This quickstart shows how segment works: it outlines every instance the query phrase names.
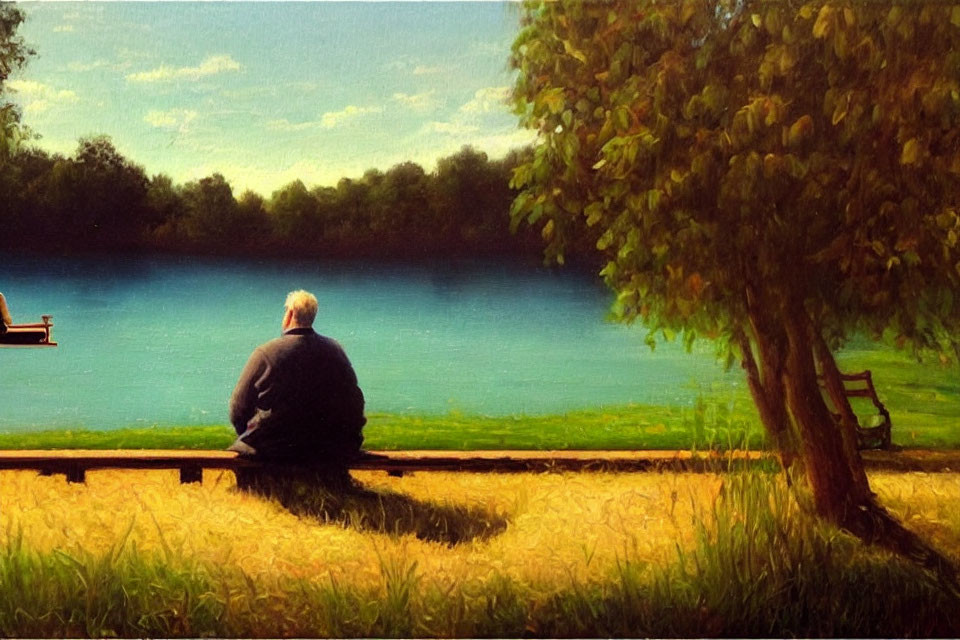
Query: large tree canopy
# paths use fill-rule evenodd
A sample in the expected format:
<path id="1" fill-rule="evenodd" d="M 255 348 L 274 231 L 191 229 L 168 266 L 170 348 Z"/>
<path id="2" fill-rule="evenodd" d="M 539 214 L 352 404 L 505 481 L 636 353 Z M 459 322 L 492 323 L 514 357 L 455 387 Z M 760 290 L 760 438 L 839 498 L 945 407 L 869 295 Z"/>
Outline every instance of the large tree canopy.
<path id="1" fill-rule="evenodd" d="M 513 184 L 523 189 L 514 204 L 513 216 L 541 226 L 550 257 L 561 260 L 571 238 L 592 237 L 607 261 L 601 275 L 617 293 L 616 311 L 624 321 L 641 318 L 651 330 L 720 339 L 742 363 L 764 423 L 788 464 L 796 452 L 801 457 L 821 513 L 846 526 L 864 531 L 858 515 L 874 505 L 856 447 L 854 419 L 840 387 L 832 351 L 853 333 L 888 334 L 903 345 L 949 352 L 960 321 L 960 100 L 960 4 L 757 0 L 608 1 L 526 3 L 522 31 L 514 43 L 515 103 L 522 124 L 540 132 L 533 160 L 515 169 Z M 817 373 L 824 375 L 834 410 L 844 416 L 838 429 L 819 391 Z"/>
<path id="2" fill-rule="evenodd" d="M 18 29 L 24 18 L 23 14 L 12 2 L 0 2 L 0 161 L 12 155 L 21 137 L 21 132 L 18 126 L 19 120 L 19 113 L 16 107 L 4 100 L 5 84 L 11 73 L 22 67 L 32 52 L 17 33 Z"/>

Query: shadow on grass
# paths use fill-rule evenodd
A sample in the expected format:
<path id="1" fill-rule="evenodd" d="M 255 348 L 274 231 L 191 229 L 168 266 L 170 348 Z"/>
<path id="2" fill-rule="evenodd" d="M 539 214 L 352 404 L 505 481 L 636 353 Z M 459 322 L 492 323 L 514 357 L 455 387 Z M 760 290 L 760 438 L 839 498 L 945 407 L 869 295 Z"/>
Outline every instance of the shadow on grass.
<path id="1" fill-rule="evenodd" d="M 384 489 L 373 490 L 365 487 L 347 474 L 333 474 L 311 471 L 269 470 L 237 470 L 238 489 L 265 498 L 277 501 L 294 515 L 312 518 L 325 523 L 338 523 L 342 526 L 391 535 L 414 534 L 418 539 L 454 545 L 470 541 L 487 539 L 503 532 L 509 523 L 505 517 L 477 507 L 421 501 L 400 493 Z"/>

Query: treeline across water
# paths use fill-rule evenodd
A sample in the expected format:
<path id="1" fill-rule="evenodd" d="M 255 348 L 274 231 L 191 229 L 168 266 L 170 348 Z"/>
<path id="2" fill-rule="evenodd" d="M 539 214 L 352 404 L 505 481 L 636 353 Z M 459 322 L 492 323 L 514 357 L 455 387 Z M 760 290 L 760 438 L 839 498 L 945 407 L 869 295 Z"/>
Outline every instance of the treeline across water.
<path id="1" fill-rule="evenodd" d="M 272 255 L 288 254 L 330 257 L 426 258 L 447 256 L 540 255 L 540 237 L 524 228 L 514 235 L 509 228 L 509 210 L 514 195 L 509 186 L 512 169 L 521 163 L 526 150 L 515 151 L 496 161 L 469 146 L 439 161 L 431 174 L 413 162 L 400 163 L 384 172 L 373 168 L 358 178 L 343 178 L 335 186 L 308 187 L 299 179 L 275 191 L 267 198 L 248 189 L 236 197 L 229 182 L 219 173 L 178 186 L 164 173 L 149 177 L 144 168 L 124 157 L 105 135 L 81 140 L 74 155 L 67 157 L 28 147 L 0 162 L 0 246 L 46 251 L 53 250 L 102 251 L 140 249 L 208 253 Z"/>

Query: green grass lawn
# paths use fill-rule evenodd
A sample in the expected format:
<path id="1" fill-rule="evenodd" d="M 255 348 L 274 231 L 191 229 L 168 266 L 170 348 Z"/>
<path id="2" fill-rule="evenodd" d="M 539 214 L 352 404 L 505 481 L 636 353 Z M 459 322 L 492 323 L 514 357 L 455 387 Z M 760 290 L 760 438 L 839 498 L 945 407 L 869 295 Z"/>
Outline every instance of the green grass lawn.
<path id="1" fill-rule="evenodd" d="M 494 417 L 453 412 L 445 415 L 369 414 L 365 433 L 365 448 L 380 450 L 427 449 L 465 450 L 478 449 L 694 449 L 763 446 L 764 438 L 753 403 L 746 391 L 728 391 L 693 399 L 688 406 L 629 405 L 580 410 L 560 415 Z M 894 444 L 907 447 L 960 448 L 960 369 L 957 365 L 945 366 L 935 362 L 918 363 L 905 354 L 886 347 L 862 346 L 843 352 L 838 359 L 844 372 L 870 369 L 879 394 L 892 416 Z M 85 448 L 153 448 L 222 449 L 231 443 L 235 434 L 230 426 L 181 426 L 111 430 L 67 430 L 0 433 L 0 449 Z M 855 408 L 866 423 L 876 413 L 868 400 L 855 400 Z"/>

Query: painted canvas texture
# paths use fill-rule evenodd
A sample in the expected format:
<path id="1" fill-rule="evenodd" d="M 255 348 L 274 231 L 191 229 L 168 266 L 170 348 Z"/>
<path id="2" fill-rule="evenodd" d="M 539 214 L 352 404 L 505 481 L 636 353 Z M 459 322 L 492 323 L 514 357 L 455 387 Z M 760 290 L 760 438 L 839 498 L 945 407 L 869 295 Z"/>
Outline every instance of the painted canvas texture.
<path id="1" fill-rule="evenodd" d="M 0 634 L 10 637 L 789 637 L 958 635 L 960 474 L 960 3 L 720 0 L 563 2 L 7 2 L 0 4 L 0 359 Z M 320 386 L 305 384 L 331 369 L 301 367 L 282 376 L 312 390 L 267 410 L 280 340 L 315 332 L 334 340 L 349 365 Z M 306 432 L 286 458 L 246 457 L 235 441 L 261 422 Z M 363 392 L 362 452 L 317 453 L 343 426 L 344 375 Z M 312 415 L 306 426 L 265 415 Z M 246 387 L 258 418 L 238 409 Z"/>

